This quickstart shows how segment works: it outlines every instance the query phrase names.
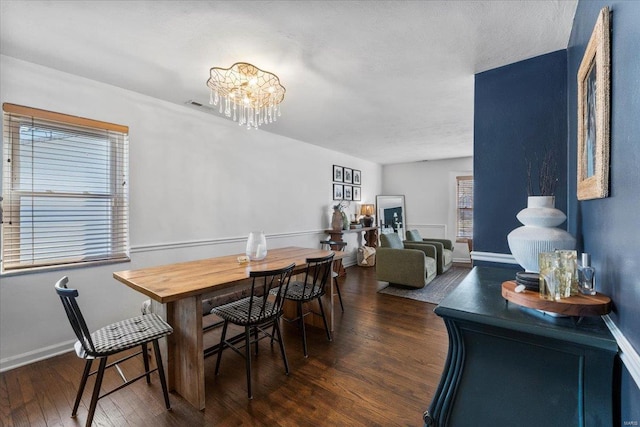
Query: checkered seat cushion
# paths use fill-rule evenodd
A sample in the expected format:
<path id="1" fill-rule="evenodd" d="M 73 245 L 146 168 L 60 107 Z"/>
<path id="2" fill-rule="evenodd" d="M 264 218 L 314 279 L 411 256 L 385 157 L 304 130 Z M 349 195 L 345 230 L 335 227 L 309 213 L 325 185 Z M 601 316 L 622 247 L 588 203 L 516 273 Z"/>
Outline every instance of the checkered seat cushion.
<path id="1" fill-rule="evenodd" d="M 104 327 L 92 333 L 91 336 L 95 349 L 95 356 L 105 356 L 135 347 L 170 334 L 173 332 L 172 327 L 156 314 L 151 313 L 117 322 Z M 75 346 L 78 356 L 83 358 L 87 356 L 78 341 Z"/>
<path id="2" fill-rule="evenodd" d="M 211 314 L 215 314 L 223 319 L 238 325 L 245 325 L 254 324 L 270 320 L 279 314 L 275 309 L 274 304 L 270 301 L 263 301 L 263 297 L 249 297 L 234 302 L 216 307 L 211 310 Z M 250 301 L 253 298 L 253 303 L 251 306 L 251 314 L 249 311 Z M 261 311 L 264 304 L 264 313 Z"/>
<path id="3" fill-rule="evenodd" d="M 317 285 L 310 289 L 311 285 L 308 285 L 306 289 L 304 282 L 297 281 L 290 283 L 286 293 L 283 297 L 290 300 L 297 301 L 306 301 L 314 299 L 324 294 L 324 290 L 321 286 Z M 277 289 L 275 289 L 270 292 L 275 295 L 277 294 Z"/>

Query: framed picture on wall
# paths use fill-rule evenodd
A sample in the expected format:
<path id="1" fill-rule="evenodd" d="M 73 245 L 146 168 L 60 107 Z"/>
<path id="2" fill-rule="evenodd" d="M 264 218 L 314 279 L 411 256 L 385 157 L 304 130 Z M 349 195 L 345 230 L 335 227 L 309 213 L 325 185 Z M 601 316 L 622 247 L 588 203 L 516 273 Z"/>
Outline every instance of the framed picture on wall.
<path id="1" fill-rule="evenodd" d="M 341 184 L 333 184 L 333 200 L 343 200 L 343 185 Z"/>
<path id="2" fill-rule="evenodd" d="M 358 186 L 353 186 L 353 201 L 360 201 L 361 199 L 361 188 Z"/>
<path id="3" fill-rule="evenodd" d="M 344 200 L 352 200 L 352 186 L 348 185 L 344 185 L 343 195 Z"/>
<path id="4" fill-rule="evenodd" d="M 353 182 L 351 182 L 355 185 L 361 185 L 361 171 L 359 170 L 353 170 Z"/>
<path id="5" fill-rule="evenodd" d="M 333 165 L 333 181 L 338 182 L 343 182 L 343 167 L 337 165 Z"/>
<path id="6" fill-rule="evenodd" d="M 353 182 L 352 181 L 353 170 L 345 167 L 344 169 L 343 167 L 343 174 L 344 182 L 349 184 Z"/>
<path id="7" fill-rule="evenodd" d="M 577 140 L 577 200 L 585 200 L 608 197 L 609 183 L 610 105 L 610 34 L 609 25 L 610 19 L 609 10 L 606 6 L 600 12 L 577 73 L 578 97 Z"/>

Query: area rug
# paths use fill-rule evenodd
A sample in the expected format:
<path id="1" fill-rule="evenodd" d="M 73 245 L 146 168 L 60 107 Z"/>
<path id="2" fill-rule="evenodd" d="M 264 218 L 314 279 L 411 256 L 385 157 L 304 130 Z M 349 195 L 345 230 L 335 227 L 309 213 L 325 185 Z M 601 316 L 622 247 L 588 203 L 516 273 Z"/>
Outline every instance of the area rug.
<path id="1" fill-rule="evenodd" d="M 453 266 L 450 270 L 441 275 L 437 276 L 434 280 L 424 287 L 419 289 L 411 288 L 404 288 L 388 286 L 378 291 L 380 293 L 392 295 L 405 298 L 417 300 L 433 304 L 438 304 L 452 291 L 458 286 L 471 270 L 470 268 L 466 267 Z"/>

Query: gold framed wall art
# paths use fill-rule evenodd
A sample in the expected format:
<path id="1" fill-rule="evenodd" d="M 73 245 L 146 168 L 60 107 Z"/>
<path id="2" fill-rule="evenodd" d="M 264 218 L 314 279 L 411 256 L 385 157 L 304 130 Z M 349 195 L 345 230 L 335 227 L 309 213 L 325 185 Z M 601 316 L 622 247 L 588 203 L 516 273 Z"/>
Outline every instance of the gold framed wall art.
<path id="1" fill-rule="evenodd" d="M 577 74 L 578 101 L 577 134 L 577 200 L 585 200 L 608 197 L 609 187 L 610 111 L 610 15 L 609 10 L 606 6 L 600 11 Z"/>

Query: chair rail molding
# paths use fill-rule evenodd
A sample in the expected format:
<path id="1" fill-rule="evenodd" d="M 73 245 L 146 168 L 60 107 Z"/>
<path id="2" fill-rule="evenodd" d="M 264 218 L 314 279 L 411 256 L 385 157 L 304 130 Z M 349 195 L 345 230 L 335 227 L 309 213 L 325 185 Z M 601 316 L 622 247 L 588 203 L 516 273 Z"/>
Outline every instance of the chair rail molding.
<path id="1" fill-rule="evenodd" d="M 471 253 L 471 257 L 473 261 L 484 261 L 500 263 L 507 264 L 514 264 L 518 265 L 518 263 L 515 259 L 512 254 L 505 254 L 488 252 L 472 251 Z"/>
<path id="2" fill-rule="evenodd" d="M 640 355 L 627 339 L 608 314 L 601 317 L 602 318 L 617 342 L 619 349 L 619 356 L 620 358 L 631 375 L 639 389 L 640 387 Z"/>
<path id="3" fill-rule="evenodd" d="M 438 238 L 447 239 L 447 224 L 427 224 L 413 223 L 411 224 L 407 224 L 406 230 L 417 229 L 423 237 Z"/>
<path id="4" fill-rule="evenodd" d="M 156 243 L 136 245 L 131 247 L 131 253 L 142 253 L 155 251 L 179 249 L 202 246 L 219 245 L 246 242 L 248 235 L 246 236 L 210 239 L 190 240 L 178 242 L 162 243 Z M 266 238 L 278 239 L 314 235 L 325 235 L 324 230 L 311 230 L 307 231 L 267 234 Z"/>

